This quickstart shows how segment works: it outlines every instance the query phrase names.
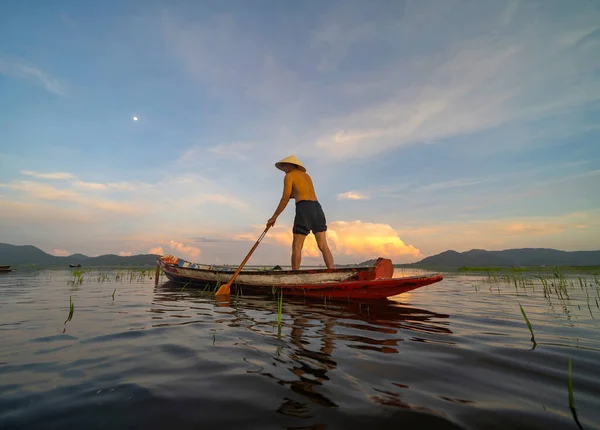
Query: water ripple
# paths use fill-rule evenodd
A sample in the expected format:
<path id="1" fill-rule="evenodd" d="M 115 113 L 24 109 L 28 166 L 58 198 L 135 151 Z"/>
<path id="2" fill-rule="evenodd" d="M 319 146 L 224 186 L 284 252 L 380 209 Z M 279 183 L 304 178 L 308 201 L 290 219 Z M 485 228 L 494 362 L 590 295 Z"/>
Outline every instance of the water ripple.
<path id="1" fill-rule="evenodd" d="M 600 310 L 588 308 L 589 294 L 599 294 L 596 289 L 570 288 L 567 296 L 550 295 L 539 285 L 516 289 L 509 283 L 491 283 L 477 277 L 449 274 L 443 282 L 389 300 L 369 303 L 315 301 L 284 297 L 281 324 L 277 324 L 277 300 L 255 296 L 232 297 L 227 303 L 215 301 L 213 294 L 162 281 L 157 287 L 150 278 L 121 272 L 88 273 L 80 285 L 71 284 L 71 271 L 15 273 L 0 278 L 0 426 L 4 428 L 65 428 L 71 425 L 89 428 L 314 428 L 387 428 L 405 426 L 446 429 L 513 428 L 577 428 L 567 401 L 568 359 L 572 359 L 574 396 L 579 421 L 585 429 L 599 428 L 600 412 L 597 396 L 599 386 Z M 533 327 L 537 344 L 533 344 L 518 304 L 523 306 Z M 70 298 L 76 307 L 72 319 L 65 324 Z"/>

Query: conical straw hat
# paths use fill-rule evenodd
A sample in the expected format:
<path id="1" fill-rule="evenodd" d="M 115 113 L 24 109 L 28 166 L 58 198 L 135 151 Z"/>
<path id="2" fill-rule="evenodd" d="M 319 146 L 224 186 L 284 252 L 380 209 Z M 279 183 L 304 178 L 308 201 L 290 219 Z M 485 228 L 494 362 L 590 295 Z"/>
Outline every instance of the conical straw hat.
<path id="1" fill-rule="evenodd" d="M 276 163 L 275 162 L 275 167 L 281 170 L 283 170 L 283 164 L 286 163 L 294 164 L 294 165 L 298 166 L 298 168 L 304 172 L 306 172 L 306 169 L 298 159 L 293 155 L 291 155 L 287 157 Z"/>

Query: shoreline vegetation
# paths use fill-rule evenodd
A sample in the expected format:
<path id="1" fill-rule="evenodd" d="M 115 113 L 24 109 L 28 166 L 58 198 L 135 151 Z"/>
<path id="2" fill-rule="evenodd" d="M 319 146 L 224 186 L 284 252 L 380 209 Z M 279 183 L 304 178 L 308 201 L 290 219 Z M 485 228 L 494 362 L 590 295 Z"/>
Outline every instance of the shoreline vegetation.
<path id="1" fill-rule="evenodd" d="M 514 272 L 523 273 L 553 273 L 557 270 L 562 272 L 575 274 L 579 273 L 600 274 L 600 265 L 590 266 L 557 265 L 547 266 L 520 266 L 516 267 L 506 266 L 478 266 L 468 267 L 436 266 L 393 264 L 394 269 L 411 269 L 433 271 L 437 272 L 469 274 L 509 274 Z M 75 268 L 63 265 L 51 264 L 16 264 L 11 266 L 11 269 L 32 270 L 55 270 L 62 269 L 77 270 L 75 269 L 96 270 L 102 269 L 106 270 L 117 269 L 145 270 L 156 267 L 156 264 L 125 264 L 103 265 L 87 265 Z M 285 270 L 288 266 L 245 265 L 246 268 L 257 270 L 277 270 L 273 267 L 279 267 Z M 336 268 L 357 267 L 371 264 L 357 263 L 359 264 L 336 265 Z M 238 266 L 225 264 L 223 265 L 216 265 L 214 267 L 234 269 Z M 304 265 L 303 268 L 325 268 L 325 265 Z"/>
<path id="2" fill-rule="evenodd" d="M 521 274 L 554 274 L 559 272 L 565 274 L 600 274 L 600 265 L 581 266 L 569 265 L 511 266 L 434 266 L 414 264 L 393 264 L 394 269 L 420 270 L 453 274 L 462 274 L 485 275 L 489 277 L 510 275 L 514 273 Z M 145 271 L 156 267 L 156 263 L 148 264 L 123 264 L 89 265 L 74 267 L 62 264 L 18 264 L 10 266 L 12 270 L 56 270 L 67 269 L 75 272 L 85 270 L 122 270 Z M 245 265 L 250 270 L 289 270 L 288 266 Z M 337 268 L 368 266 L 374 263 L 374 260 L 362 263 L 341 265 L 336 265 Z M 220 268 L 234 270 L 239 266 L 226 264 L 214 266 Z M 305 265 L 301 268 L 326 268 L 322 264 L 320 265 Z"/>
<path id="3" fill-rule="evenodd" d="M 541 248 L 523 248 L 498 251 L 474 250 L 462 252 L 445 251 L 413 263 L 394 263 L 394 269 L 415 269 L 449 273 L 500 274 L 518 272 L 552 272 L 556 270 L 567 273 L 591 273 L 600 272 L 600 251 L 565 251 Z M 143 269 L 156 266 L 156 261 L 159 255 L 149 254 L 142 254 L 127 256 L 108 254 L 92 257 L 81 254 L 73 254 L 69 256 L 54 256 L 32 245 L 15 245 L 0 243 L 0 265 L 10 265 L 12 269 L 41 269 L 67 267 L 75 268 L 79 267 L 91 269 L 120 268 Z M 376 261 L 376 257 L 362 262 L 347 264 L 336 264 L 337 268 L 364 266 L 372 266 Z M 277 269 L 279 265 L 255 265 L 249 264 L 248 268 L 267 270 Z M 311 264 L 304 263 L 303 268 L 325 268 L 322 262 Z M 230 268 L 237 268 L 237 264 L 213 264 L 215 267 Z M 211 264 L 211 262 L 194 261 L 198 263 Z"/>
<path id="4" fill-rule="evenodd" d="M 552 265 L 548 266 L 544 265 L 536 266 L 480 266 L 468 267 L 464 266 L 458 267 L 440 267 L 414 266 L 395 265 L 394 268 L 411 268 L 441 271 L 446 273 L 479 274 L 509 274 L 514 272 L 523 273 L 553 273 L 558 271 L 575 274 L 580 273 L 600 273 L 600 265 L 590 266 L 558 265 Z"/>

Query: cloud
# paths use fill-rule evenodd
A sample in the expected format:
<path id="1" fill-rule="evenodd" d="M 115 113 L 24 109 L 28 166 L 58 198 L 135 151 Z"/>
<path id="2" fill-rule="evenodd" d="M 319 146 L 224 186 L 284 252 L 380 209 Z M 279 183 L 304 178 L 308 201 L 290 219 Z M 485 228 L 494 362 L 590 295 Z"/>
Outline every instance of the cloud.
<path id="1" fill-rule="evenodd" d="M 124 257 L 128 256 L 132 256 L 133 254 L 132 252 L 128 251 L 121 251 L 117 254 L 120 256 L 124 256 Z"/>
<path id="2" fill-rule="evenodd" d="M 169 245 L 170 249 L 181 254 L 185 255 L 189 257 L 195 258 L 199 257 L 201 253 L 201 249 L 190 245 L 186 245 L 182 243 L 173 240 L 169 240 Z"/>
<path id="3" fill-rule="evenodd" d="M 35 172 L 26 170 L 20 172 L 25 175 L 32 176 L 39 179 L 49 179 L 68 180 L 75 179 L 75 176 L 73 174 L 64 172 L 44 173 Z"/>
<path id="4" fill-rule="evenodd" d="M 95 183 L 79 181 L 77 181 L 73 184 L 77 187 L 92 190 L 105 190 L 109 189 L 109 186 L 105 184 L 99 183 Z"/>
<path id="5" fill-rule="evenodd" d="M 424 254 L 428 255 L 448 249 L 463 251 L 474 249 L 500 250 L 510 248 L 533 247 L 544 247 L 567 250 L 598 249 L 598 241 L 593 239 L 600 237 L 600 210 L 593 210 L 550 216 L 533 216 L 511 217 L 495 219 L 485 219 L 451 222 L 438 222 L 434 225 L 415 226 L 401 231 L 402 236 L 419 245 Z"/>
<path id="6" fill-rule="evenodd" d="M 230 242 L 234 242 L 238 241 L 238 240 L 230 238 L 210 237 L 195 237 L 190 239 L 196 242 L 205 243 L 219 243 Z"/>
<path id="7" fill-rule="evenodd" d="M 125 182 L 111 182 L 113 183 L 108 183 L 108 187 L 112 189 L 123 191 L 134 191 L 141 187 L 148 187 L 151 185 L 143 183 Z"/>
<path id="8" fill-rule="evenodd" d="M 67 95 L 67 89 L 66 85 L 42 70 L 32 65 L 30 65 L 14 59 L 0 58 L 0 74 L 28 80 L 44 87 L 48 91 L 63 96 Z"/>
<path id="9" fill-rule="evenodd" d="M 375 91 L 348 114 L 326 117 L 322 122 L 323 133 L 314 140 L 316 148 L 333 158 L 363 157 L 406 145 L 438 141 L 491 128 L 509 123 L 526 122 L 570 111 L 600 99 L 600 84 L 596 75 L 597 62 L 593 54 L 598 50 L 597 38 L 587 37 L 596 30 L 600 14 L 598 8 L 579 8 L 564 15 L 560 23 L 531 5 L 526 5 L 516 14 L 512 3 L 504 16 L 494 22 L 488 10 L 480 19 L 489 21 L 489 31 L 467 38 L 463 36 L 465 27 L 475 31 L 470 22 L 454 23 L 445 36 L 447 41 L 437 40 L 438 51 L 409 60 L 403 59 L 377 72 L 380 81 L 389 82 L 384 93 Z M 440 18 L 436 12 L 408 8 L 404 26 L 394 26 L 398 41 L 419 39 L 423 28 L 431 28 Z M 355 29 L 349 27 L 344 34 L 344 28 L 337 28 L 335 39 L 354 38 Z M 428 24 L 418 28 L 419 14 L 427 17 Z M 538 24 L 533 28 L 527 18 L 534 15 Z M 464 9 L 464 21 L 473 12 Z M 376 80 L 367 74 L 367 81 Z M 582 28 L 574 35 L 573 29 Z"/>
<path id="10" fill-rule="evenodd" d="M 21 174 L 34 177 L 38 179 L 63 180 L 70 181 L 73 186 L 84 189 L 97 190 L 107 190 L 109 189 L 121 191 L 134 191 L 140 188 L 147 188 L 151 185 L 140 182 L 129 182 L 125 181 L 119 182 L 111 182 L 107 184 L 81 181 L 74 174 L 66 172 L 55 172 L 45 173 L 26 170 L 21 170 Z"/>
<path id="11" fill-rule="evenodd" d="M 78 225 L 94 223 L 99 221 L 98 215 L 97 211 L 82 210 L 82 208 L 67 208 L 50 203 L 39 199 L 35 199 L 31 201 L 17 201 L 10 199 L 4 199 L 2 202 L 2 211 L 0 211 L 0 220 L 14 232 L 22 232 L 34 230 L 49 229 L 58 233 L 59 236 L 66 233 L 59 230 L 67 224 L 70 226 L 68 232 L 73 225 Z"/>
<path id="12" fill-rule="evenodd" d="M 123 216 L 116 230 L 135 229 L 151 226 L 155 229 L 158 223 L 162 231 L 175 235 L 184 235 L 185 225 L 192 229 L 205 214 L 208 206 L 221 205 L 233 208 L 237 211 L 245 211 L 249 207 L 247 203 L 224 192 L 218 192 L 223 188 L 210 180 L 196 174 L 185 174 L 173 177 L 169 176 L 153 184 L 142 182 L 117 182 L 99 183 L 87 181 L 69 173 L 60 172 L 49 173 L 24 170 L 24 174 L 39 178 L 44 181 L 14 181 L 7 183 L 0 183 L 0 192 L 4 189 L 17 191 L 5 197 L 3 200 L 23 203 L 31 201 L 30 205 L 21 204 L 19 208 L 22 217 L 36 223 L 38 222 L 33 213 L 22 213 L 29 208 L 35 212 L 40 200 L 52 201 L 56 207 L 51 213 L 64 213 L 66 217 L 85 218 L 84 214 L 94 214 L 88 218 L 88 224 L 100 222 L 113 222 L 112 214 Z M 45 182 L 58 178 L 62 181 L 59 186 Z M 170 223 L 161 222 L 166 217 L 170 219 Z M 102 192 L 102 197 L 97 196 L 97 192 Z M 49 212 L 47 206 L 44 212 Z M 158 200 L 164 204 L 157 204 Z"/>
<path id="13" fill-rule="evenodd" d="M 253 144 L 248 142 L 231 142 L 233 143 L 219 145 L 209 148 L 208 151 L 218 157 L 227 158 L 236 158 L 244 160 L 248 158 L 247 154 L 249 150 L 253 148 Z"/>
<path id="14" fill-rule="evenodd" d="M 160 255 L 165 255 L 165 253 L 163 247 L 159 246 L 151 248 L 148 251 L 149 254 Z"/>
<path id="15" fill-rule="evenodd" d="M 190 259 L 194 259 L 198 258 L 201 254 L 201 249 L 196 247 L 179 242 L 171 239 L 167 241 L 161 241 L 163 245 L 152 247 L 148 252 L 151 254 L 165 255 L 165 246 L 170 250 L 170 252 L 179 257 L 184 257 Z"/>
<path id="16" fill-rule="evenodd" d="M 56 256 L 67 256 L 72 255 L 72 253 L 66 250 L 56 248 L 52 250 L 51 253 Z"/>
<path id="17" fill-rule="evenodd" d="M 390 225 L 364 222 L 358 221 L 337 221 L 329 223 L 327 233 L 328 243 L 335 258 L 339 258 L 343 261 L 355 262 L 359 259 L 367 259 L 381 257 L 391 258 L 396 263 L 414 261 L 421 256 L 419 250 L 411 245 L 406 245 L 400 238 L 397 232 Z M 288 247 L 291 246 L 293 236 L 289 227 L 285 226 L 280 226 L 269 232 L 269 240 Z M 307 237 L 303 251 L 303 256 L 321 258 L 321 254 L 312 234 Z"/>
<path id="18" fill-rule="evenodd" d="M 139 205 L 135 203 L 115 201 L 94 199 L 95 198 L 91 198 L 81 201 L 85 204 L 90 207 L 99 209 L 104 211 L 124 214 L 135 215 L 145 212 L 145 209 L 140 207 Z"/>
<path id="19" fill-rule="evenodd" d="M 473 6 L 458 2 L 432 5 L 428 2 L 393 2 L 374 9 L 357 1 L 337 6 L 324 6 L 317 17 L 307 25 L 301 19 L 289 21 L 290 28 L 302 35 L 294 44 L 294 55 L 290 56 L 287 40 L 262 40 L 255 32 L 246 33 L 246 17 L 226 14 L 211 18 L 169 15 L 164 21 L 163 30 L 168 46 L 204 91 L 213 91 L 242 108 L 253 108 L 253 124 L 247 128 L 253 135 L 260 134 L 260 147 L 292 148 L 336 160 L 372 156 L 410 145 L 436 143 L 501 126 L 521 129 L 529 122 L 564 114 L 586 107 L 600 99 L 600 84 L 596 75 L 597 32 L 600 11 L 590 3 L 574 8 L 558 5 L 540 9 L 535 3 L 513 1 Z M 233 157 L 249 156 L 226 145 L 217 145 L 214 151 Z M 204 158 L 207 145 L 189 151 Z M 571 120 L 565 120 L 565 129 L 577 129 Z"/>
<path id="20" fill-rule="evenodd" d="M 187 208 L 212 203 L 231 207 L 242 211 L 248 207 L 247 203 L 233 196 L 225 194 L 220 194 L 198 193 L 196 194 L 190 193 L 179 199 L 173 201 L 173 205 L 183 208 Z"/>
<path id="21" fill-rule="evenodd" d="M 42 199 L 52 200 L 75 201 L 79 196 L 77 193 L 69 190 L 59 189 L 51 185 L 29 181 L 13 181 L 9 183 L 0 183 L 0 187 L 26 192 L 27 193 L 34 197 Z"/>
<path id="22" fill-rule="evenodd" d="M 93 197 L 91 198 L 69 189 L 61 189 L 48 184 L 30 181 L 13 181 L 9 183 L 0 183 L 0 187 L 23 192 L 29 197 L 36 199 L 41 199 L 62 202 L 70 202 L 80 206 L 99 209 L 104 211 L 121 213 L 126 214 L 136 214 L 144 211 L 138 205 L 128 202 L 98 199 Z"/>
<path id="23" fill-rule="evenodd" d="M 430 184 L 420 187 L 416 192 L 439 191 L 446 190 L 452 188 L 459 188 L 482 184 L 490 181 L 494 178 L 482 179 L 467 179 L 459 178 L 457 179 L 440 182 Z M 504 179 L 506 176 L 504 174 Z M 497 178 L 498 180 L 501 178 Z"/>
<path id="24" fill-rule="evenodd" d="M 349 192 L 338 194 L 338 199 L 341 200 L 362 200 L 367 199 L 370 197 L 366 195 L 358 192 L 350 191 Z"/>

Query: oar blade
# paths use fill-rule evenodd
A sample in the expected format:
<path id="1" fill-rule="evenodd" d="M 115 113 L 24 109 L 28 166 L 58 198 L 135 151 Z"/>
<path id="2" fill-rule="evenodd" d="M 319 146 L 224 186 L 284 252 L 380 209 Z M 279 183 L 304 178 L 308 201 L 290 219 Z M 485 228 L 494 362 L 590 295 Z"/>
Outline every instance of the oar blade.
<path id="1" fill-rule="evenodd" d="M 217 292 L 216 291 L 216 296 L 225 295 L 230 295 L 230 292 L 231 288 L 230 287 L 230 283 L 226 283 L 226 284 L 221 285 Z"/>

